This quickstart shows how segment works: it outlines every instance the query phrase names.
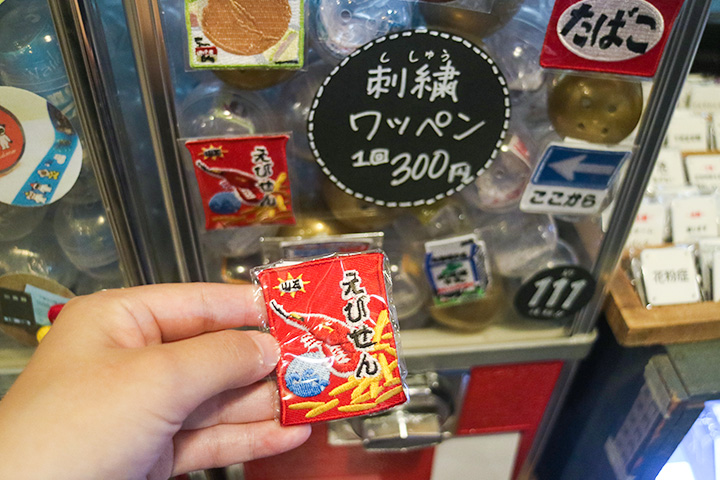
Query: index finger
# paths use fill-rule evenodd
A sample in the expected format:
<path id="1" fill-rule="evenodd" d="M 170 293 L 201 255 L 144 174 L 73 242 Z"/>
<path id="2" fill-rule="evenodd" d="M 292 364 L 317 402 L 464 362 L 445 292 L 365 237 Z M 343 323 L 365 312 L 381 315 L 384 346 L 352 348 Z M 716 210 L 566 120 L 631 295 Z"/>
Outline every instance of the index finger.
<path id="1" fill-rule="evenodd" d="M 237 285 L 202 283 L 188 283 L 186 284 L 162 284 L 103 291 L 84 298 L 86 308 L 102 308 L 104 318 L 113 317 L 107 313 L 120 309 L 124 310 L 124 314 L 132 317 L 142 332 L 147 344 L 175 341 L 196 336 L 205 333 L 240 327 L 259 327 L 265 315 L 263 307 L 255 302 L 255 288 L 249 285 Z"/>

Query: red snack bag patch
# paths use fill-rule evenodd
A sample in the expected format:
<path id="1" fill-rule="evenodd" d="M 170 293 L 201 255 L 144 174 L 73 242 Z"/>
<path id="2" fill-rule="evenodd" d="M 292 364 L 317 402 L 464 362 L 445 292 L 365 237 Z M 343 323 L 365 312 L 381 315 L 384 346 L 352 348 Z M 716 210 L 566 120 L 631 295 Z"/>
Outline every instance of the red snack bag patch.
<path id="1" fill-rule="evenodd" d="M 378 412 L 407 401 L 402 372 L 399 366 L 395 335 L 385 278 L 383 253 L 372 253 L 339 255 L 292 264 L 281 264 L 254 271 L 255 276 L 262 289 L 267 310 L 270 331 L 280 344 L 281 358 L 276 370 L 281 402 L 281 419 L 283 426 L 333 420 Z"/>
<path id="2" fill-rule="evenodd" d="M 275 135 L 255 137 L 202 139 L 186 141 L 186 147 L 191 155 L 204 209 L 207 230 L 262 224 L 294 224 L 286 154 L 287 135 Z"/>

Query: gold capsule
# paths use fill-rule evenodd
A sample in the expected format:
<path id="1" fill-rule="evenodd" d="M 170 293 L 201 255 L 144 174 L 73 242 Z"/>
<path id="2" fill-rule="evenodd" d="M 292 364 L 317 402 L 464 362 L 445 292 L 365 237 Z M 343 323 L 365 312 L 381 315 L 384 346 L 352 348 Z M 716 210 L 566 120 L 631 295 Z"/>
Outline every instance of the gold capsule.
<path id="1" fill-rule="evenodd" d="M 642 114 L 643 106 L 642 88 L 640 83 L 615 79 L 566 75 L 552 85 L 548 100 L 548 111 L 552 124 L 559 135 L 602 144 L 616 144 L 630 135 L 637 125 Z"/>
<path id="2" fill-rule="evenodd" d="M 497 283 L 490 286 L 486 292 L 484 297 L 476 301 L 466 302 L 448 306 L 432 306 L 430 309 L 430 314 L 433 319 L 440 324 L 453 329 L 467 332 L 478 331 L 484 329 L 502 315 L 502 289 Z"/>
<path id="3" fill-rule="evenodd" d="M 442 4 L 450 0 L 436 0 L 432 2 L 419 2 L 420 10 L 425 19 L 428 27 L 450 32 L 464 37 L 472 41 L 477 42 L 498 30 L 516 14 L 522 4 L 522 0 L 505 0 L 493 2 L 493 7 L 489 13 L 462 8 L 451 7 Z"/>
<path id="4" fill-rule="evenodd" d="M 226 69 L 213 71 L 220 80 L 233 87 L 245 90 L 259 90 L 267 88 L 285 81 L 292 77 L 296 71 L 285 69 Z"/>
<path id="5" fill-rule="evenodd" d="M 355 231 L 362 232 L 375 231 L 380 230 L 391 223 L 399 213 L 397 209 L 393 209 L 376 205 L 358 198 L 346 193 L 329 181 L 323 182 L 323 195 L 328 207 L 339 222 Z"/>
<path id="6" fill-rule="evenodd" d="M 262 263 L 254 258 L 240 257 L 227 257 L 222 259 L 221 275 L 224 282 L 234 284 L 248 285 L 252 283 L 252 276 L 251 272 L 252 268 Z"/>
<path id="7" fill-rule="evenodd" d="M 321 236 L 336 235 L 344 233 L 344 229 L 334 221 L 330 220 L 322 219 L 318 217 L 306 216 L 308 217 L 297 217 L 295 225 L 285 226 L 280 229 L 279 235 L 289 237 L 294 236 L 298 236 L 306 238 Z"/>
<path id="8" fill-rule="evenodd" d="M 408 209 L 411 214 L 420 221 L 426 233 L 432 238 L 436 238 L 459 233 L 467 229 L 467 217 L 466 212 L 461 203 L 453 198 L 447 198 L 443 200 L 429 205 L 414 207 Z"/>

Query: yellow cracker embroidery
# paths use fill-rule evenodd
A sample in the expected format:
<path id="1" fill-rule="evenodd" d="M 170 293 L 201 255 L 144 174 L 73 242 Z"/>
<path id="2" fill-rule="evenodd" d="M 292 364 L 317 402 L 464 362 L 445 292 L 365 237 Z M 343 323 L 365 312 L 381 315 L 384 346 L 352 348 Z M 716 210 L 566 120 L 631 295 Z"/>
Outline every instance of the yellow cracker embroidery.
<path id="1" fill-rule="evenodd" d="M 374 381 L 370 384 L 370 394 L 373 399 L 377 397 L 382 390 L 382 388 L 379 383 L 379 379 L 377 376 Z"/>
<path id="2" fill-rule="evenodd" d="M 306 413 L 306 418 L 310 418 L 315 417 L 330 410 L 339 404 L 339 399 L 334 399 L 321 406 L 315 408 L 311 410 Z"/>
<path id="3" fill-rule="evenodd" d="M 361 395 L 354 399 L 349 403 L 353 404 L 356 404 L 363 403 L 371 399 L 371 394 L 372 393 L 368 392 L 362 395 Z"/>
<path id="4" fill-rule="evenodd" d="M 291 404 L 287 407 L 293 409 L 313 409 L 326 404 L 323 402 L 298 402 L 300 403 Z"/>
<path id="5" fill-rule="evenodd" d="M 378 343 L 382 337 L 382 333 L 385 328 L 387 324 L 389 319 L 387 310 L 380 311 L 377 321 L 376 326 L 374 330 L 374 335 L 372 340 L 374 343 Z"/>
<path id="6" fill-rule="evenodd" d="M 329 392 L 329 396 L 335 396 L 339 394 L 354 388 L 360 383 L 360 379 L 354 377 L 350 377 L 346 383 L 339 386 Z"/>
<path id="7" fill-rule="evenodd" d="M 374 346 L 374 351 L 383 350 L 395 357 L 397 357 L 396 349 L 392 348 L 390 345 L 383 343 L 379 343 L 375 345 Z"/>
<path id="8" fill-rule="evenodd" d="M 376 399 L 376 403 L 379 404 L 398 394 L 403 391 L 402 390 L 402 385 L 400 385 L 385 393 Z"/>
<path id="9" fill-rule="evenodd" d="M 390 381 L 386 382 L 385 387 L 390 387 L 401 384 L 401 378 L 397 377 L 395 378 L 394 378 Z"/>
<path id="10" fill-rule="evenodd" d="M 377 357 L 379 362 L 381 366 L 382 372 L 386 382 L 392 381 L 394 377 L 392 371 L 387 362 L 387 360 L 384 354 L 380 353 Z"/>
<path id="11" fill-rule="evenodd" d="M 370 384 L 373 379 L 370 377 L 366 377 L 360 382 L 359 386 L 356 387 L 351 396 L 352 400 L 353 399 L 359 396 L 368 388 Z"/>

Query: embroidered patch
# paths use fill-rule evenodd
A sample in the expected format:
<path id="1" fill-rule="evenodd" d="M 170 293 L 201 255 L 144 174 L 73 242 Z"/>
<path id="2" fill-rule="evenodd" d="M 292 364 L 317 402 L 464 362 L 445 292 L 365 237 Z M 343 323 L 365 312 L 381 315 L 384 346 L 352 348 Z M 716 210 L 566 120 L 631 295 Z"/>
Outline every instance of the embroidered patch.
<path id="1" fill-rule="evenodd" d="M 682 0 L 612 0 L 608 1 L 588 0 L 557 0 L 555 4 L 546 35 L 540 60 L 541 67 L 614 73 L 650 77 L 654 75 L 673 24 L 682 6 Z"/>
<path id="2" fill-rule="evenodd" d="M 206 229 L 210 230 L 259 224 L 293 224 L 295 220 L 292 211 L 291 196 L 286 157 L 286 145 L 289 137 L 285 135 L 272 136 L 233 138 L 216 138 L 192 140 L 186 142 L 186 146 L 192 157 L 206 219 Z"/>
<path id="3" fill-rule="evenodd" d="M 391 316 L 394 312 L 390 305 L 385 280 L 384 257 L 382 253 L 373 252 L 320 258 L 301 263 L 282 263 L 254 271 L 255 280 L 261 286 L 266 304 L 270 331 L 280 343 L 281 358 L 276 370 L 281 401 L 281 418 L 283 426 L 331 420 L 378 412 L 402 403 L 407 400 L 395 338 L 395 328 Z"/>
<path id="4" fill-rule="evenodd" d="M 303 62 L 304 27 L 303 0 L 186 0 L 185 4 L 189 46 L 189 63 L 192 68 L 266 67 L 299 68 Z"/>
<path id="5" fill-rule="evenodd" d="M 450 305 L 477 300 L 484 297 L 491 281 L 485 242 L 480 240 L 475 233 L 426 242 L 425 271 L 434 293 L 434 305 Z"/>

